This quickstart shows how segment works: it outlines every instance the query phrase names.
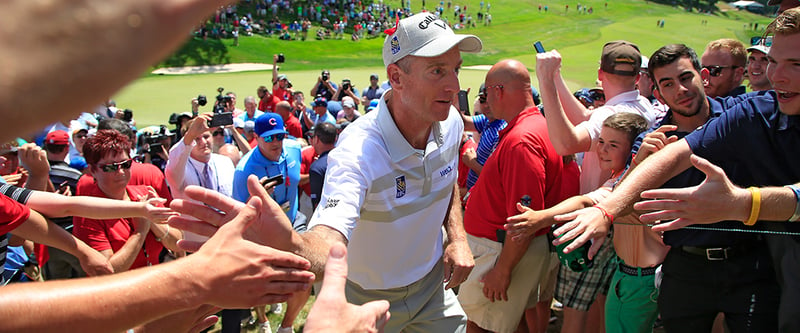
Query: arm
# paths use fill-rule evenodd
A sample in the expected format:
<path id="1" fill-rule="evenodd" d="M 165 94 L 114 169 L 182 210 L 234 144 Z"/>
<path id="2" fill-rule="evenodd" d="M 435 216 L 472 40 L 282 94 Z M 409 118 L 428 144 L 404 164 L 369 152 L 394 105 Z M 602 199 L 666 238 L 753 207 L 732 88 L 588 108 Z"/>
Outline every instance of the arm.
<path id="1" fill-rule="evenodd" d="M 589 135 L 588 131 L 574 127 L 566 115 L 561 102 L 562 97 L 560 96 L 555 82 L 561 80 L 560 70 L 561 64 L 561 57 L 556 50 L 545 53 L 537 54 L 536 74 L 539 82 L 540 94 L 542 98 L 542 102 L 547 112 L 546 121 L 552 143 L 559 155 L 567 155 L 590 150 L 592 138 Z"/>
<path id="2" fill-rule="evenodd" d="M 15 229 L 13 233 L 18 236 L 35 242 L 60 249 L 78 258 L 84 270 L 89 276 L 110 274 L 114 271 L 106 258 L 101 254 L 87 245 L 82 241 L 74 237 L 67 231 L 48 220 L 34 210 L 31 210 L 28 220 Z"/>
<path id="3" fill-rule="evenodd" d="M 159 225 L 161 224 L 150 223 L 150 232 L 155 236 L 157 240 L 161 242 L 164 247 L 173 252 L 176 256 L 181 257 L 185 255 L 185 251 L 178 246 L 177 243 L 182 237 L 181 231 L 176 228 L 172 228 L 167 224 Z"/>
<path id="4" fill-rule="evenodd" d="M 126 201 L 86 196 L 65 196 L 49 192 L 33 191 L 25 205 L 47 216 L 52 217 L 77 216 L 95 219 L 106 219 L 122 217 L 144 217 L 160 223 L 165 222 L 170 216 L 175 215 L 169 208 L 155 206 L 165 201 L 165 199 L 156 198 L 143 202 Z"/>
<path id="5" fill-rule="evenodd" d="M 455 287 L 466 280 L 471 271 L 475 265 L 473 257 L 467 241 L 466 233 L 463 224 L 463 216 L 461 210 L 461 203 L 457 184 L 455 184 L 451 196 L 451 201 L 443 223 L 447 236 L 443 257 L 445 268 L 445 273 L 444 282 L 447 282 L 446 289 Z"/>
<path id="6" fill-rule="evenodd" d="M 187 130 L 181 140 L 170 149 L 169 156 L 165 170 L 165 176 L 172 189 L 178 190 L 184 187 L 186 167 L 191 151 L 196 144 L 195 140 L 205 132 L 209 130 L 208 123 L 212 116 L 207 113 L 200 115 L 192 121 L 191 125 Z"/>
<path id="7" fill-rule="evenodd" d="M 475 125 L 474 121 L 472 116 L 468 116 L 463 114 L 464 113 L 460 113 L 462 120 L 464 124 L 464 131 L 469 131 L 473 132 L 477 131 Z"/>
<path id="8" fill-rule="evenodd" d="M 277 66 L 278 55 L 274 53 L 273 58 L 272 77 L 271 81 L 273 84 L 272 89 L 276 89 L 278 82 L 277 78 L 278 76 L 278 64 Z"/>
<path id="9" fill-rule="evenodd" d="M 308 175 L 309 179 L 311 198 L 313 208 L 315 211 L 317 207 L 321 198 L 323 186 L 324 186 L 324 175 L 317 170 L 311 168 Z"/>
<path id="10" fill-rule="evenodd" d="M 110 249 L 99 251 L 108 258 L 109 262 L 116 272 L 120 272 L 129 270 L 131 266 L 137 258 L 139 253 L 142 248 L 148 232 L 149 232 L 150 222 L 145 219 L 138 218 L 134 218 L 133 229 L 131 234 L 126 242 L 120 249 L 115 252 Z M 150 254 L 154 256 L 159 254 Z"/>
<path id="11" fill-rule="evenodd" d="M 593 204 L 592 200 L 586 196 L 581 195 L 572 197 L 563 201 L 556 206 L 543 210 L 534 210 L 517 203 L 517 208 L 521 214 L 506 218 L 507 224 L 503 227 L 513 239 L 520 241 L 524 239 L 533 238 L 533 235 L 539 230 L 547 227 L 555 223 L 554 217 L 558 215 L 564 214 L 590 206 Z"/>
<path id="12" fill-rule="evenodd" d="M 106 4 L 91 2 L 55 2 L 40 4 L 22 0 L 0 2 L 0 40 L 11 41 L 18 37 L 18 30 L 11 27 L 20 26 L 22 17 L 36 17 L 42 21 L 26 31 L 26 43 L 0 49 L 0 59 L 8 60 L 3 76 L 12 79 L 4 84 L 11 89 L 0 91 L 0 108 L 8 118 L 16 121 L 0 123 L 3 143 L 14 137 L 13 133 L 31 133 L 56 119 L 78 116 L 81 111 L 92 109 L 100 98 L 110 96 L 153 64 L 164 58 L 186 41 L 186 32 L 221 5 L 231 2 L 223 0 L 192 0 L 175 2 L 126 0 L 115 3 L 113 10 L 106 10 Z M 78 25 L 71 15 L 62 15 L 71 12 L 95 13 Z M 46 84 L 53 81 L 53 72 L 69 79 L 66 84 Z M 19 99 L 30 91 L 38 91 L 48 98 Z M 54 100 L 64 104 L 58 108 L 51 108 Z M 105 38 L 111 34 L 115 38 Z M 90 65 L 92 70 L 85 70 Z"/>
<path id="13" fill-rule="evenodd" d="M 686 169 L 691 165 L 689 159 L 691 151 L 686 141 L 682 139 L 673 144 L 668 145 L 645 160 L 637 167 L 630 172 L 608 197 L 600 201 L 597 205 L 603 208 L 612 216 L 621 216 L 629 213 L 632 206 L 639 198 L 643 191 L 661 186 L 668 180 Z M 598 251 L 609 229 L 611 223 L 599 208 L 589 207 L 564 215 L 557 216 L 556 221 L 566 223 L 553 232 L 555 236 L 563 236 L 554 241 L 557 245 L 574 238 L 576 240 L 565 248 L 566 253 L 570 252 L 591 239 L 596 239 L 589 252 L 590 259 Z"/>
<path id="14" fill-rule="evenodd" d="M 589 119 L 593 110 L 588 109 L 578 100 L 574 96 L 558 70 L 559 75 L 555 75 L 555 83 L 561 105 L 569 121 L 573 126 Z"/>
<path id="15" fill-rule="evenodd" d="M 650 190 L 642 193 L 641 198 L 658 199 L 638 202 L 633 207 L 638 210 L 658 210 L 641 216 L 641 220 L 646 223 L 650 223 L 658 221 L 668 221 L 652 228 L 656 231 L 674 230 L 690 224 L 704 224 L 727 220 L 747 221 L 750 215 L 753 197 L 750 192 L 733 184 L 727 177 L 724 170 L 697 156 L 692 154 L 691 161 L 694 166 L 706 174 L 706 179 L 699 185 L 687 188 Z M 794 213 L 797 202 L 794 192 L 790 188 L 784 187 L 764 187 L 760 189 L 761 201 L 759 220 L 768 221 L 787 221 Z"/>
<path id="16" fill-rule="evenodd" d="M 253 199 L 233 222 L 222 228 L 194 255 L 176 261 L 98 278 L 53 281 L 37 284 L 20 284 L 4 287 L 0 292 L 0 315 L 5 319 L 1 331 L 16 332 L 22 331 L 61 332 L 65 327 L 82 332 L 120 332 L 165 316 L 207 304 L 225 308 L 244 308 L 260 304 L 268 304 L 286 301 L 291 293 L 308 288 L 314 277 L 306 270 L 309 262 L 294 255 L 245 241 L 242 236 L 257 215 L 262 203 Z M 208 270 L 208 266 L 219 269 Z"/>
<path id="17" fill-rule="evenodd" d="M 247 154 L 251 149 L 251 148 L 244 136 L 233 128 L 230 128 L 230 129 L 232 133 L 231 135 L 242 154 Z"/>
<path id="18" fill-rule="evenodd" d="M 468 148 L 462 156 L 462 162 L 469 168 L 479 176 L 483 167 L 477 160 L 477 154 L 475 150 L 476 149 Z"/>
<path id="19" fill-rule="evenodd" d="M 314 124 L 310 117 L 308 110 L 301 110 L 302 114 L 303 120 L 307 128 L 311 128 L 314 127 Z"/>
<path id="20" fill-rule="evenodd" d="M 320 77 L 319 75 L 317 81 L 314 85 L 310 91 L 309 99 L 310 97 L 313 102 L 314 96 L 316 96 L 320 83 L 323 83 L 321 75 Z"/>

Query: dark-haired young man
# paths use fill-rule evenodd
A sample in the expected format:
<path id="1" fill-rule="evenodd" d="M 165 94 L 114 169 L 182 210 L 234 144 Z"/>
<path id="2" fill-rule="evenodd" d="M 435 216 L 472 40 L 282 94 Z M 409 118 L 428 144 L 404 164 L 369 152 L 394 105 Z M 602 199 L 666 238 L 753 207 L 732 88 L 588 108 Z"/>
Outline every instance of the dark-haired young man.
<path id="1" fill-rule="evenodd" d="M 314 134 L 310 139 L 310 143 L 314 150 L 319 156 L 311 165 L 309 171 L 309 176 L 311 195 L 310 195 L 312 203 L 314 209 L 316 209 L 322 193 L 327 167 L 328 154 L 335 146 L 336 141 L 338 137 L 338 132 L 335 125 L 328 123 L 320 123 L 314 127 Z"/>

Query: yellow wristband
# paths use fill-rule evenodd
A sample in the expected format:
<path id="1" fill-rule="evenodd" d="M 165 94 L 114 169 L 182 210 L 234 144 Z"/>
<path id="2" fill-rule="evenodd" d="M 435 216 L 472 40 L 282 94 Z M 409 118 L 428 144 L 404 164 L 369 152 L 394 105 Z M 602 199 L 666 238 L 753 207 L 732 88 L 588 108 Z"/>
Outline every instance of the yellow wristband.
<path id="1" fill-rule="evenodd" d="M 748 219 L 744 224 L 750 226 L 754 225 L 757 221 L 760 213 L 761 199 L 760 189 L 756 187 L 749 187 L 748 190 L 751 194 L 751 210 L 750 215 Z"/>

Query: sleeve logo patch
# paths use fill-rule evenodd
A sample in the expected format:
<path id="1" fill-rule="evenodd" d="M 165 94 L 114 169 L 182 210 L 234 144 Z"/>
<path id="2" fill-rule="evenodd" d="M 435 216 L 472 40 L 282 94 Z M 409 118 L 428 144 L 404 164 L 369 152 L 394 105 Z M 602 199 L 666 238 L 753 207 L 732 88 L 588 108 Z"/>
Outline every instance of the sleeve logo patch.
<path id="1" fill-rule="evenodd" d="M 327 199 L 326 203 L 323 209 L 333 208 L 337 206 L 340 201 L 339 199 L 334 199 L 330 198 L 328 199 Z"/>
<path id="2" fill-rule="evenodd" d="M 404 196 L 406 193 L 406 183 L 405 176 L 399 176 L 395 178 L 396 184 L 396 198 L 400 198 Z"/>

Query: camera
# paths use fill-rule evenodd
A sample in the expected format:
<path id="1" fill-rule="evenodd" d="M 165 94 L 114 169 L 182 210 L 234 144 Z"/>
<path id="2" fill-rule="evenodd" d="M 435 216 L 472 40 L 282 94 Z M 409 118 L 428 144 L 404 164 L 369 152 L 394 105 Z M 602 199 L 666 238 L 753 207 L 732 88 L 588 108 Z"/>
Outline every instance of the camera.
<path id="1" fill-rule="evenodd" d="M 233 112 L 225 112 L 225 107 L 232 102 L 232 98 L 229 96 L 221 94 L 224 90 L 224 87 L 220 87 L 216 90 L 220 93 L 217 96 L 217 101 L 214 107 L 212 119 L 207 122 L 208 127 L 216 127 L 232 125 L 233 123 Z"/>
<path id="2" fill-rule="evenodd" d="M 351 82 L 349 81 L 343 81 L 342 83 L 342 87 L 345 91 L 350 90 L 351 90 Z"/>
<path id="3" fill-rule="evenodd" d="M 279 63 L 284 63 L 285 61 L 285 57 L 283 53 L 279 53 L 281 54 L 278 54 L 278 57 L 276 62 Z"/>
<path id="4" fill-rule="evenodd" d="M 328 81 L 329 79 L 329 72 L 327 71 L 323 71 L 321 75 L 323 81 Z"/>
<path id="5" fill-rule="evenodd" d="M 123 111 L 123 116 L 122 120 L 126 122 L 131 122 L 133 118 L 133 111 L 130 109 L 126 109 L 124 110 Z"/>
<path id="6" fill-rule="evenodd" d="M 147 152 L 151 154 L 157 152 L 161 152 L 162 142 L 165 139 L 169 137 L 168 131 L 166 126 L 161 125 L 159 131 L 154 133 L 147 133 L 143 135 L 143 143 L 149 146 Z"/>
<path id="7" fill-rule="evenodd" d="M 205 106 L 207 103 L 207 97 L 204 95 L 198 95 L 197 97 L 198 105 L 201 106 Z"/>

